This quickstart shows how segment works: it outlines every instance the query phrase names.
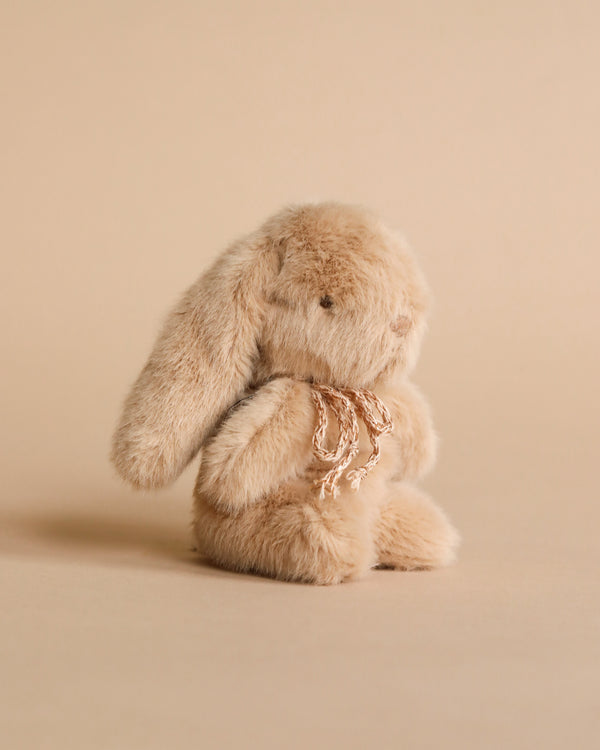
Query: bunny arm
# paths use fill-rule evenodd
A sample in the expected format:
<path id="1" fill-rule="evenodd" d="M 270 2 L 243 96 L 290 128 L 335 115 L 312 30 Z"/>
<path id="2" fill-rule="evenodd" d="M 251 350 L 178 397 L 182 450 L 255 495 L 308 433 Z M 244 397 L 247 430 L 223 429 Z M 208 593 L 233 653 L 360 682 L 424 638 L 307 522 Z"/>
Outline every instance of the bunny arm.
<path id="1" fill-rule="evenodd" d="M 393 478 L 397 480 L 415 480 L 424 476 L 432 467 L 436 459 L 438 439 L 433 426 L 431 410 L 427 401 L 415 385 L 405 379 L 378 393 L 390 411 L 394 424 L 394 429 L 391 437 L 399 454 L 399 467 Z"/>
<path id="2" fill-rule="evenodd" d="M 226 419 L 216 434 L 203 448 L 201 464 L 195 490 L 223 510 L 233 513 L 256 501 L 302 471 L 310 461 L 312 449 L 312 438 L 316 417 L 309 384 L 286 377 L 281 377 L 268 382 L 252 396 L 244 400 Z"/>

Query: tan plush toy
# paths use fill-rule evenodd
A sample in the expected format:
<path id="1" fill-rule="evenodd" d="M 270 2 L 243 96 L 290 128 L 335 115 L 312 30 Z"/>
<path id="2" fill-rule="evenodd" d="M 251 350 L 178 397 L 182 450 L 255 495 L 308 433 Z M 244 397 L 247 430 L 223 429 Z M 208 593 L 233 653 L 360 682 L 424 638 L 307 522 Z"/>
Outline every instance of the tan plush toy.
<path id="1" fill-rule="evenodd" d="M 425 281 L 405 243 L 365 209 L 332 203 L 291 206 L 272 217 L 259 230 L 229 247 L 189 290 L 169 316 L 148 361 L 129 394 L 114 439 L 112 458 L 120 475 L 137 487 L 156 488 L 172 482 L 201 449 L 201 463 L 194 494 L 194 531 L 200 552 L 223 567 L 318 584 L 331 584 L 359 577 L 371 568 L 424 569 L 449 564 L 454 557 L 459 537 L 441 510 L 411 483 L 433 466 L 436 442 L 427 403 L 407 377 L 417 358 L 429 297 Z"/>

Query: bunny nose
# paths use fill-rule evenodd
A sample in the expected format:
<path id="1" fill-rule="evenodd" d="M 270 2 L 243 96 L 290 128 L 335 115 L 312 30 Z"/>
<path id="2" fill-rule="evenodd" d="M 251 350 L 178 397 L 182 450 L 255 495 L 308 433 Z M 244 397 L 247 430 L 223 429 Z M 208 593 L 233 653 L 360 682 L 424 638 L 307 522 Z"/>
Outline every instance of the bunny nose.
<path id="1" fill-rule="evenodd" d="M 393 332 L 400 336 L 406 335 L 410 329 L 412 325 L 412 321 L 408 316 L 404 315 L 399 315 L 391 324 L 391 328 Z"/>

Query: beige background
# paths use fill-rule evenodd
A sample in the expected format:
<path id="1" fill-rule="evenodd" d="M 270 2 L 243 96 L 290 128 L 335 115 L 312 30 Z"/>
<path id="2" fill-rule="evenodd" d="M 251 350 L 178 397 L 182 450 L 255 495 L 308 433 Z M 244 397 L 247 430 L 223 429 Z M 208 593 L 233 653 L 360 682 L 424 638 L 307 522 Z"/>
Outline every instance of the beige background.
<path id="1" fill-rule="evenodd" d="M 10 748 L 422 748 L 591 747 L 600 730 L 598 531 L 599 314 L 600 12 L 596 2 L 396 2 L 5 2 L 0 27 L 2 114 L 0 118 L 2 290 L 2 442 L 0 706 L 3 739 Z M 187 536 L 193 469 L 167 492 L 139 496 L 117 482 L 107 461 L 109 437 L 125 392 L 142 363 L 164 312 L 218 251 L 286 201 L 331 197 L 370 205 L 408 233 L 436 292 L 437 304 L 416 379 L 432 399 L 442 440 L 440 462 L 426 484 L 452 516 L 465 538 L 459 564 L 446 571 L 424 574 L 374 573 L 364 581 L 327 590 L 233 575 L 196 562 Z"/>

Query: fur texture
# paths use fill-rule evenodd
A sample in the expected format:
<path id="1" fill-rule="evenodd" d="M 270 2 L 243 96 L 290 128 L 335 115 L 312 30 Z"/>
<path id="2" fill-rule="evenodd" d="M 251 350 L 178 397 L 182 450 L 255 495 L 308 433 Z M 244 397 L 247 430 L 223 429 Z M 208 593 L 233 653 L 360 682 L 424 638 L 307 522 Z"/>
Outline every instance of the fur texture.
<path id="1" fill-rule="evenodd" d="M 454 557 L 459 537 L 440 509 L 411 483 L 420 478 L 434 463 L 436 440 L 427 403 L 407 377 L 415 363 L 424 331 L 430 292 L 407 245 L 365 209 L 332 203 L 290 206 L 267 221 L 258 231 L 231 246 L 190 289 L 170 315 L 148 361 L 130 393 L 114 439 L 112 458 L 119 473 L 136 487 L 162 487 L 175 479 L 202 447 L 200 468 L 194 494 L 194 531 L 200 550 L 215 562 L 229 568 L 319 584 L 331 584 L 360 576 L 374 566 L 419 570 L 449 564 Z M 338 496 L 321 498 L 313 482 L 329 468 L 312 455 L 312 437 L 317 418 L 309 381 L 340 387 L 372 389 L 385 403 L 393 416 L 395 430 L 381 439 L 381 460 L 356 493 L 343 478 Z M 368 438 L 362 434 L 360 452 L 353 465 L 363 464 L 369 454 Z"/>

